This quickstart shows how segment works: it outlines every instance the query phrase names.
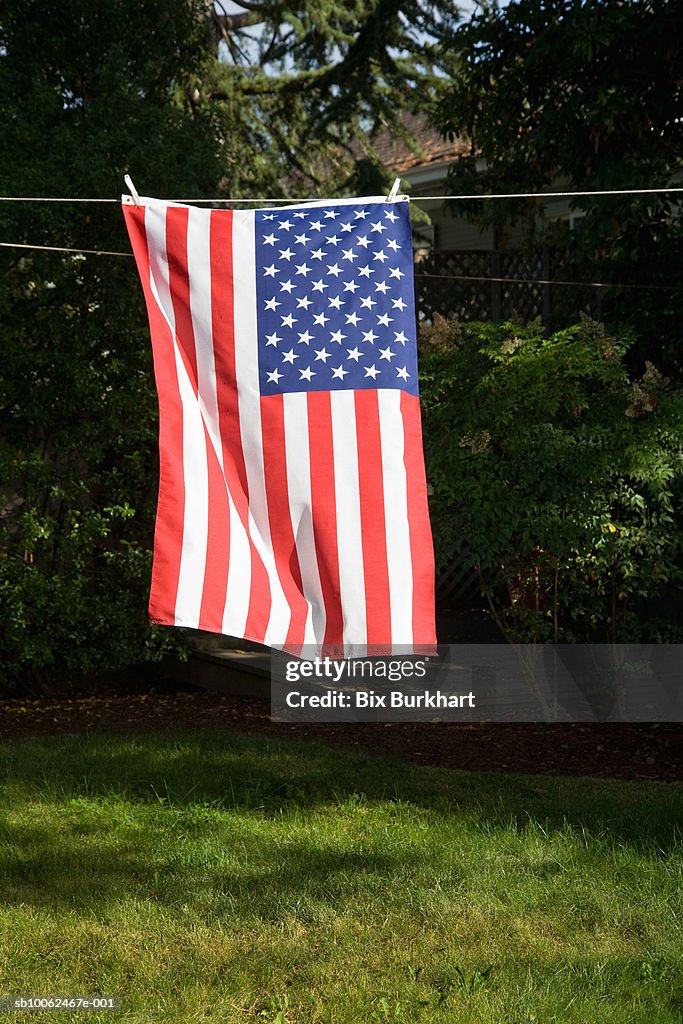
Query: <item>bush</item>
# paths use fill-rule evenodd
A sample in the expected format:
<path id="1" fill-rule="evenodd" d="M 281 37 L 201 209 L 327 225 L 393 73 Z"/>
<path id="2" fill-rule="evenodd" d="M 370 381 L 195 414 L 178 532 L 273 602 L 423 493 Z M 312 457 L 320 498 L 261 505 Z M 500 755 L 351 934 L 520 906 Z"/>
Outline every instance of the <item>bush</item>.
<path id="1" fill-rule="evenodd" d="M 643 616 L 644 602 L 681 581 L 680 560 L 683 538 L 680 515 L 683 489 L 683 393 L 648 363 L 642 377 L 632 380 L 624 362 L 629 340 L 609 337 L 601 325 L 588 320 L 545 338 L 539 324 L 465 324 L 439 319 L 421 330 L 421 376 L 428 480 L 438 565 L 445 565 L 464 540 L 493 612 L 506 637 L 514 642 L 639 642 L 677 639 L 673 625 Z"/>

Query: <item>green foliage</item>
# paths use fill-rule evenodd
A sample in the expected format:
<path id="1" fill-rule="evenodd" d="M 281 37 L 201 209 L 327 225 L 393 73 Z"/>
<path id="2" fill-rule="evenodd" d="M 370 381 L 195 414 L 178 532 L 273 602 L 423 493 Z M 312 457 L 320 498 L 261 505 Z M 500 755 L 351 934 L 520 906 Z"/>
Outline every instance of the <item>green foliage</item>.
<path id="1" fill-rule="evenodd" d="M 683 49 L 679 28 L 683 9 L 679 0 L 590 0 L 580 3 L 569 0 L 516 0 L 503 7 L 485 9 L 455 33 L 450 42 L 459 55 L 459 69 L 445 86 L 437 117 L 444 130 L 472 140 L 473 153 L 455 162 L 450 183 L 456 193 L 534 192 L 562 188 L 589 190 L 659 188 L 673 183 L 683 161 L 683 131 L 678 84 L 683 76 Z M 634 326 L 638 341 L 631 354 L 680 368 L 683 357 L 681 343 L 681 196 L 660 194 L 572 200 L 572 209 L 586 211 L 572 231 L 543 221 L 541 201 L 473 202 L 467 207 L 480 223 L 498 226 L 527 220 L 532 236 L 540 234 L 566 254 L 569 266 L 563 276 L 573 273 L 576 280 L 615 282 L 604 295 L 603 315 L 610 323 Z M 656 286 L 649 289 L 617 286 Z"/>
<path id="2" fill-rule="evenodd" d="M 214 20 L 225 58 L 210 67 L 203 81 L 197 81 L 195 104 L 217 103 L 230 132 L 226 185 L 234 195 L 268 187 L 294 196 L 351 189 L 368 179 L 366 162 L 378 169 L 378 157 L 371 140 L 374 133 L 388 128 L 414 143 L 401 115 L 407 110 L 418 112 L 436 97 L 438 82 L 455 67 L 454 55 L 439 40 L 452 32 L 459 16 L 450 0 L 310 0 L 304 3 L 290 0 L 254 0 L 233 14 L 220 9 Z"/>
<path id="3" fill-rule="evenodd" d="M 3 482 L 0 524 L 0 678 L 29 682 L 48 670 L 57 674 L 120 665 L 155 657 L 178 639 L 147 627 L 146 609 L 156 484 L 156 410 L 146 318 L 132 259 L 2 250 L 0 257 L 0 345 L 3 355 L 0 377 L 0 478 Z M 5 4 L 0 19 L 0 110 L 5 158 L 0 169 L 0 195 L 109 196 L 118 191 L 124 171 L 139 169 L 152 191 L 203 194 L 219 177 L 219 143 L 210 117 L 181 109 L 174 92 L 204 60 L 208 37 L 195 0 L 170 5 L 153 0 L 142 5 L 121 0 L 117 3 Z M 117 206 L 1 203 L 0 236 L 7 241 L 130 251 Z"/>
<path id="4" fill-rule="evenodd" d="M 665 585 L 681 582 L 679 563 L 683 539 L 680 516 L 683 497 L 683 391 L 673 387 L 650 363 L 641 377 L 633 380 L 625 365 L 627 342 L 609 336 L 600 325 L 588 320 L 547 338 L 537 324 L 467 324 L 441 320 L 422 332 L 422 396 L 432 513 L 438 557 L 445 564 L 463 537 L 480 574 L 483 588 L 508 638 L 518 641 L 606 642 L 663 639 L 641 614 L 643 600 L 654 597 Z"/>
<path id="5" fill-rule="evenodd" d="M 389 121 L 399 123 L 401 111 L 433 90 L 436 67 L 445 68 L 451 56 L 437 53 L 435 32 L 456 17 L 446 2 L 375 0 L 251 3 L 232 15 L 203 0 L 74 0 L 68 3 L 6 0 L 0 14 L 0 119 L 3 149 L 0 196 L 116 197 L 127 171 L 146 194 L 179 197 L 281 195 L 337 188 L 355 172 L 359 184 L 378 172 L 367 132 Z M 146 609 L 157 480 L 157 417 L 146 315 L 132 259 L 1 249 L 0 254 L 0 415 L 3 424 L 0 439 L 0 681 L 28 680 L 47 671 L 66 674 L 145 660 L 179 644 L 178 633 L 148 627 Z M 130 252 L 117 205 L 0 203 L 0 240 L 15 243 Z M 366 163 L 355 166 L 349 145 L 360 137 Z"/>

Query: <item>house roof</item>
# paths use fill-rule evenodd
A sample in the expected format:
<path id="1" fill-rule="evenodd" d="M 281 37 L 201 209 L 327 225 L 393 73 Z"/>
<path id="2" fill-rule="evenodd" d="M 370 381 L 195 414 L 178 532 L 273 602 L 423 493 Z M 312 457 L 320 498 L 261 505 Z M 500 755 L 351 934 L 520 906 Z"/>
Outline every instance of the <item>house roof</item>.
<path id="1" fill-rule="evenodd" d="M 418 152 L 414 151 L 406 141 L 394 132 L 387 130 L 374 137 L 372 143 L 381 161 L 388 169 L 397 173 L 405 173 L 411 170 L 449 161 L 470 151 L 470 143 L 463 139 L 452 141 L 443 138 L 440 132 L 427 123 L 423 115 L 404 114 L 401 119 L 406 131 L 414 137 L 417 144 Z"/>

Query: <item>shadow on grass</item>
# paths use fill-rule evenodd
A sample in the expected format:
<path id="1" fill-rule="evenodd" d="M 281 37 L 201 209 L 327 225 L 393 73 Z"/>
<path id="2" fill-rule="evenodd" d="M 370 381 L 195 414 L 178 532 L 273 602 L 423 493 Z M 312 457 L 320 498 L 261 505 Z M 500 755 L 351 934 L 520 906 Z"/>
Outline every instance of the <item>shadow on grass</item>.
<path id="1" fill-rule="evenodd" d="M 30 799 L 42 794 L 64 798 L 119 798 L 156 807 L 232 808 L 269 817 L 297 808 L 307 809 L 352 799 L 367 801 L 401 801 L 448 816 L 467 815 L 490 828 L 515 826 L 521 830 L 536 822 L 546 833 L 569 825 L 579 833 L 656 854 L 665 853 L 680 842 L 683 804 L 683 787 L 658 783 L 462 772 L 416 766 L 397 760 L 318 746 L 304 741 L 285 741 L 226 732 L 193 732 L 146 735 L 67 736 L 0 743 L 0 811 L 7 801 L 3 793 L 24 792 Z"/>
<path id="2" fill-rule="evenodd" d="M 393 855 L 369 851 L 360 852 L 316 847 L 313 843 L 290 841 L 284 844 L 273 836 L 255 835 L 234 840 L 215 831 L 209 852 L 194 847 L 176 854 L 169 852 L 169 835 L 159 850 L 151 821 L 142 841 L 131 836 L 114 844 L 102 835 L 86 840 L 66 829 L 56 836 L 53 829 L 36 826 L 0 827 L 0 873 L 4 906 L 25 904 L 49 909 L 88 910 L 114 905 L 123 898 L 149 902 L 208 925 L 219 919 L 278 921 L 291 912 L 301 918 L 329 912 L 341 902 L 359 900 L 366 906 L 387 885 L 387 879 L 404 878 L 409 887 L 413 857 L 405 848 Z M 11 834 L 11 842 L 1 841 Z"/>

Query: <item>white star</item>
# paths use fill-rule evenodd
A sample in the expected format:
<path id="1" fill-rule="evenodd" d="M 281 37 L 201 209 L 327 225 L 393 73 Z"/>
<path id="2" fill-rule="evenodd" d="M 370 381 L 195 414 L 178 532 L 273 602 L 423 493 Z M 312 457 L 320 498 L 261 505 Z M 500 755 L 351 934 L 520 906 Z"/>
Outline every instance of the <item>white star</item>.
<path id="1" fill-rule="evenodd" d="M 341 344 L 342 340 L 346 337 L 340 330 L 335 332 L 331 332 L 331 341 Z"/>
<path id="2" fill-rule="evenodd" d="M 345 375 L 348 375 L 349 371 L 345 370 L 342 365 L 336 368 L 332 368 L 332 375 L 333 379 L 337 378 L 343 381 Z"/>
<path id="3" fill-rule="evenodd" d="M 332 275 L 336 277 L 342 272 L 337 263 L 333 265 L 328 267 L 328 272 Z"/>
<path id="4" fill-rule="evenodd" d="M 326 240 L 328 244 L 330 244 L 337 245 L 339 242 L 339 238 L 335 235 L 328 237 L 326 235 Z"/>
<path id="5" fill-rule="evenodd" d="M 313 337 L 307 330 L 304 332 L 299 334 L 299 343 L 303 343 L 308 345 L 313 338 Z"/>
<path id="6" fill-rule="evenodd" d="M 276 346 L 278 342 L 282 340 L 276 333 L 266 336 L 266 342 L 267 346 Z"/>
<path id="7" fill-rule="evenodd" d="M 292 327 L 297 321 L 293 318 L 291 314 L 286 315 L 288 316 L 281 316 L 282 326 Z"/>
<path id="8" fill-rule="evenodd" d="M 279 379 L 283 376 L 276 368 L 273 372 L 268 372 L 267 377 L 267 382 L 269 383 L 271 382 L 277 384 L 279 383 Z"/>
<path id="9" fill-rule="evenodd" d="M 373 330 L 363 332 L 363 340 L 374 344 L 374 340 L 380 336 L 375 334 Z"/>
<path id="10" fill-rule="evenodd" d="M 295 359 L 300 357 L 295 354 L 293 348 L 287 352 L 283 353 L 283 361 L 288 362 L 293 365 Z"/>
<path id="11" fill-rule="evenodd" d="M 365 248 L 369 246 L 370 242 L 368 236 L 364 235 L 365 236 L 360 236 L 357 240 L 357 244 Z"/>
<path id="12" fill-rule="evenodd" d="M 295 242 L 299 244 L 304 245 L 309 242 L 309 238 L 303 232 L 301 235 L 295 236 Z"/>
<path id="13" fill-rule="evenodd" d="M 296 212 L 295 214 L 294 212 L 294 217 L 299 219 L 303 219 L 308 215 L 304 212 Z"/>
<path id="14" fill-rule="evenodd" d="M 264 275 L 267 276 L 274 277 L 278 270 L 274 264 L 264 269 Z"/>
<path id="15" fill-rule="evenodd" d="M 380 282 L 375 284 L 376 291 L 382 292 L 385 295 L 388 290 L 388 285 L 384 282 Z"/>
<path id="16" fill-rule="evenodd" d="M 346 232 L 350 232 L 352 231 L 352 227 L 351 223 L 347 222 L 340 225 L 340 230 Z"/>
<path id="17" fill-rule="evenodd" d="M 329 299 L 329 306 L 340 310 L 342 304 L 346 304 L 341 300 L 339 296 Z"/>
<path id="18" fill-rule="evenodd" d="M 324 312 L 314 315 L 314 323 L 323 326 L 328 322 L 330 318 L 326 316 Z"/>
<path id="19" fill-rule="evenodd" d="M 326 363 L 326 360 L 331 357 L 324 347 L 322 350 L 316 350 L 316 361 L 320 360 Z"/>
<path id="20" fill-rule="evenodd" d="M 392 239 L 387 241 L 387 246 L 395 252 L 397 252 L 401 248 L 398 244 L 394 239 Z"/>
<path id="21" fill-rule="evenodd" d="M 322 293 L 324 289 L 328 288 L 328 284 L 324 283 L 322 279 L 318 281 L 313 283 L 313 290 L 318 291 Z"/>
<path id="22" fill-rule="evenodd" d="M 316 372 L 311 370 L 310 366 L 305 369 L 300 370 L 300 378 L 301 380 L 305 379 L 309 382 L 313 381 L 311 376 L 316 375 Z"/>
<path id="23" fill-rule="evenodd" d="M 344 283 L 344 290 L 353 293 L 359 288 L 359 285 L 353 281 Z"/>
<path id="24" fill-rule="evenodd" d="M 292 228 L 292 224 L 289 220 L 285 220 L 285 221 L 280 222 L 279 227 L 280 229 L 289 230 Z"/>
<path id="25" fill-rule="evenodd" d="M 378 323 L 388 327 L 390 322 L 393 322 L 393 318 L 389 318 L 387 313 L 382 315 L 378 315 Z"/>
<path id="26" fill-rule="evenodd" d="M 336 219 L 339 215 L 339 214 L 333 211 L 325 211 L 324 215 L 325 215 L 326 218 L 331 219 Z"/>
<path id="27" fill-rule="evenodd" d="M 275 213 L 272 213 L 268 214 L 263 214 L 263 220 L 274 220 L 275 216 Z"/>
<path id="28" fill-rule="evenodd" d="M 317 250 L 313 251 L 310 255 L 312 259 L 317 259 L 322 260 L 325 254 L 324 254 L 322 249 L 318 248 Z"/>
<path id="29" fill-rule="evenodd" d="M 347 324 L 350 324 L 355 327 L 358 323 L 360 319 L 355 312 L 350 314 L 346 314 L 346 320 Z"/>
<path id="30" fill-rule="evenodd" d="M 374 260 L 379 260 L 383 263 L 385 261 L 389 258 L 383 250 L 379 250 L 381 251 L 374 252 Z"/>
<path id="31" fill-rule="evenodd" d="M 343 250 L 343 258 L 352 262 L 359 257 L 354 253 L 352 247 L 347 250 Z"/>
<path id="32" fill-rule="evenodd" d="M 269 234 L 271 235 L 265 236 L 263 240 L 264 244 L 274 245 L 276 240 L 276 236 L 273 234 Z"/>
<path id="33" fill-rule="evenodd" d="M 373 232 L 378 232 L 380 233 L 386 230 L 386 226 L 381 223 L 381 221 L 371 224 L 371 228 Z"/>
<path id="34" fill-rule="evenodd" d="M 279 303 L 274 297 L 266 302 L 265 305 L 265 309 L 275 310 L 277 306 L 281 305 L 280 301 Z"/>
<path id="35" fill-rule="evenodd" d="M 296 266 L 296 275 L 302 275 L 305 277 L 312 270 L 306 266 L 308 265 L 304 263 L 304 264 Z"/>
<path id="36" fill-rule="evenodd" d="M 391 277 L 394 277 L 399 280 L 406 275 L 397 267 L 395 268 L 390 268 L 389 271 Z"/>
<path id="37" fill-rule="evenodd" d="M 312 305 L 312 301 L 305 296 L 302 298 L 297 300 L 297 308 L 302 308 L 307 310 L 310 305 Z"/>
<path id="38" fill-rule="evenodd" d="M 385 211 L 385 217 L 391 221 L 393 223 L 398 219 L 396 215 L 391 211 Z"/>
<path id="39" fill-rule="evenodd" d="M 289 294 L 296 286 L 292 284 L 291 279 L 281 283 L 281 291 L 285 291 Z"/>
<path id="40" fill-rule="evenodd" d="M 406 308 L 406 304 L 402 298 L 394 299 L 393 298 L 392 303 L 393 307 L 402 311 Z"/>
<path id="41" fill-rule="evenodd" d="M 323 224 L 322 226 L 322 221 L 318 220 L 310 223 L 309 228 L 310 226 L 310 229 L 319 231 L 322 230 Z"/>
<path id="42" fill-rule="evenodd" d="M 397 376 L 401 378 L 405 381 L 407 381 L 410 375 L 407 371 L 407 367 L 399 368 L 397 366 Z"/>
<path id="43" fill-rule="evenodd" d="M 407 338 L 403 331 L 399 332 L 395 332 L 395 341 L 404 344 L 407 342 Z"/>
<path id="44" fill-rule="evenodd" d="M 369 277 L 374 271 L 369 266 L 359 268 L 359 275 L 365 277 L 369 278 Z"/>
<path id="45" fill-rule="evenodd" d="M 394 357 L 395 357 L 395 353 L 388 346 L 385 350 L 380 350 L 380 357 L 389 361 Z"/>
<path id="46" fill-rule="evenodd" d="M 373 364 L 372 366 L 365 369 L 365 376 L 373 378 L 374 381 L 381 371 L 377 369 Z"/>
<path id="47" fill-rule="evenodd" d="M 349 359 L 354 359 L 357 363 L 360 358 L 361 352 L 356 348 L 347 351 Z"/>
<path id="48" fill-rule="evenodd" d="M 289 261 L 294 254 L 288 247 L 286 250 L 280 251 L 280 257 Z"/>
<path id="49" fill-rule="evenodd" d="M 356 210 L 355 215 L 356 219 L 363 219 L 363 220 L 369 215 L 369 211 L 362 209 L 357 211 Z"/>
<path id="50" fill-rule="evenodd" d="M 370 309 L 377 304 L 372 298 L 368 296 L 369 297 L 361 298 L 361 306 L 365 308 Z"/>

